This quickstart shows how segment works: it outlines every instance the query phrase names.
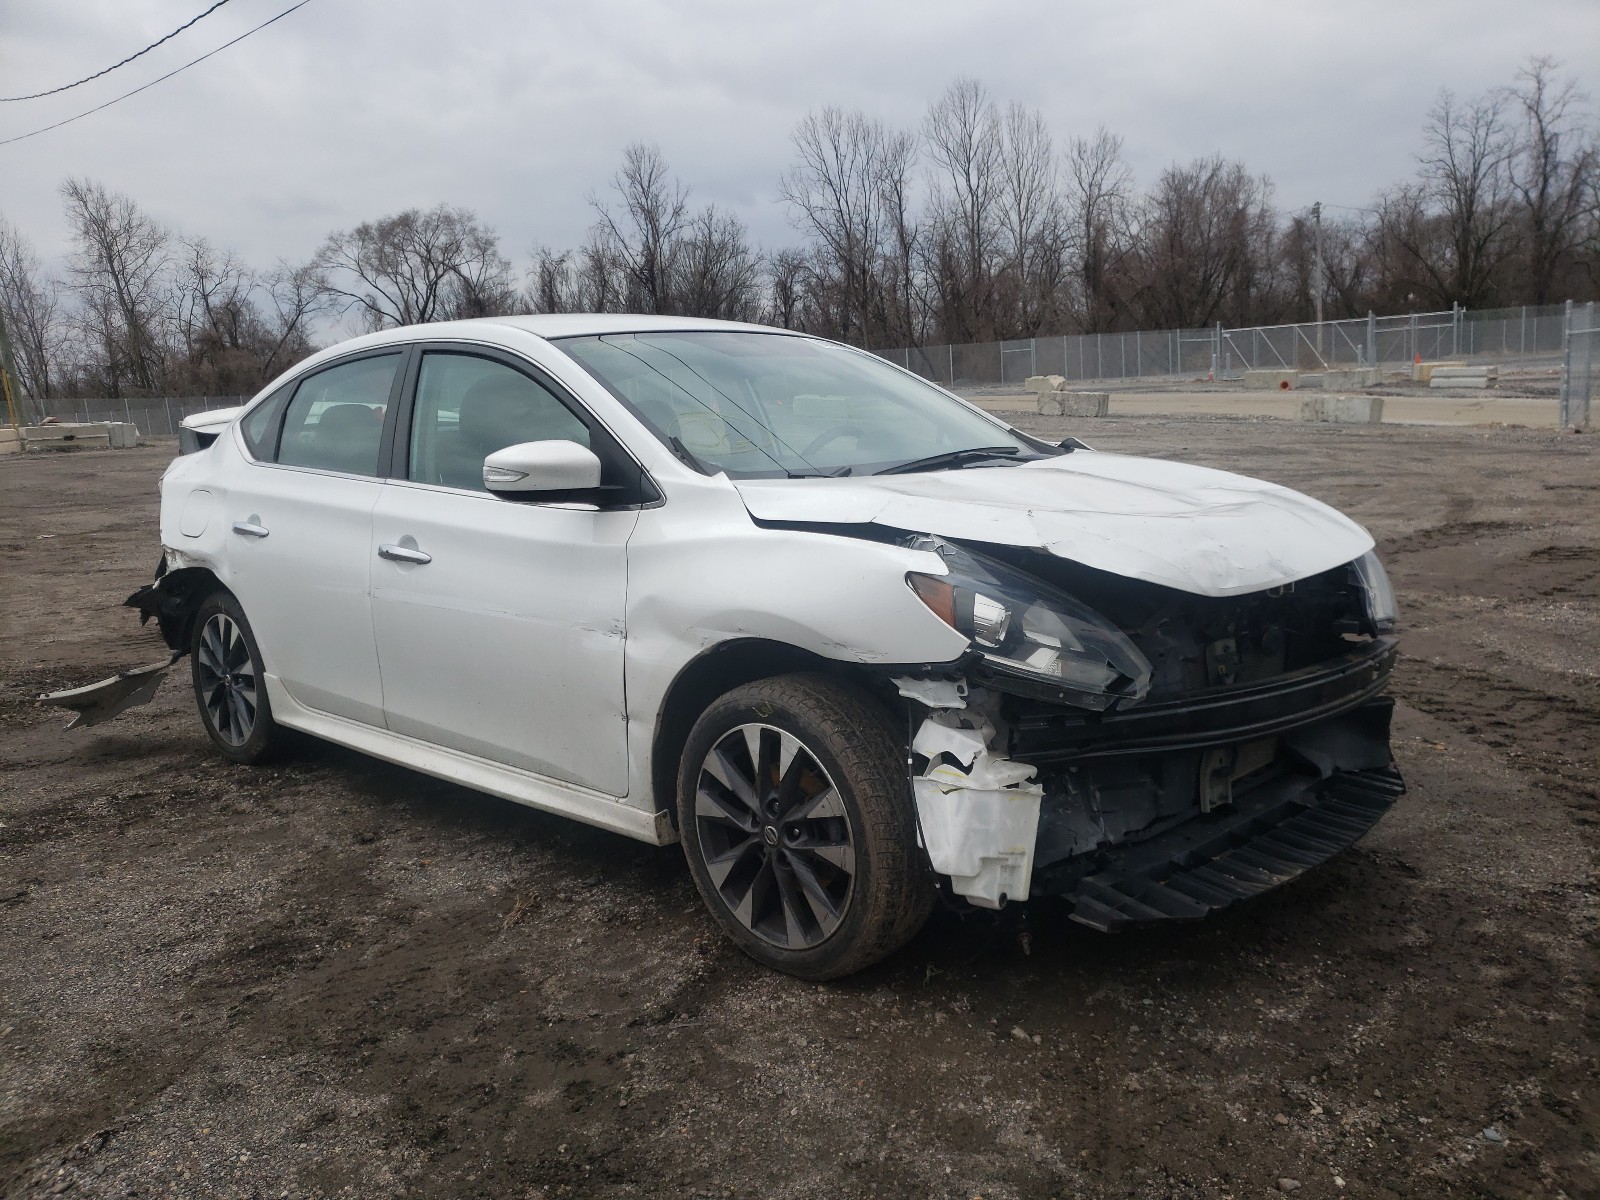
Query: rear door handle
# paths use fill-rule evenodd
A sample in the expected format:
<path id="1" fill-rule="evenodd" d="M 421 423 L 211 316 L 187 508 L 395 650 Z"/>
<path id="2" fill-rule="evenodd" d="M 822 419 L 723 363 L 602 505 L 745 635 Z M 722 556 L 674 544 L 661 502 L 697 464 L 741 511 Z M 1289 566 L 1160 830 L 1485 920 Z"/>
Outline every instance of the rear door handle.
<path id="1" fill-rule="evenodd" d="M 385 559 L 405 563 L 421 565 L 431 563 L 432 559 L 430 555 L 420 550 L 393 544 L 381 544 L 378 550 L 378 555 Z"/>
<path id="2" fill-rule="evenodd" d="M 232 526 L 233 533 L 255 538 L 266 538 L 270 532 L 266 527 L 247 521 L 235 521 Z"/>

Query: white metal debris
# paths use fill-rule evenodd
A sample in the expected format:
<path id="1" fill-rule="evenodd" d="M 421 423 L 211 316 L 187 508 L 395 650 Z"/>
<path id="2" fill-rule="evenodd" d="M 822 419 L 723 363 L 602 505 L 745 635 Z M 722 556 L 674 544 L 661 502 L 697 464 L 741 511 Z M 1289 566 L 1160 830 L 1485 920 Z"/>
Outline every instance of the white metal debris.
<path id="1" fill-rule="evenodd" d="M 892 679 L 901 696 L 916 700 L 933 709 L 961 709 L 966 707 L 967 685 L 965 679 L 921 679 L 909 677 L 896 677 Z"/>

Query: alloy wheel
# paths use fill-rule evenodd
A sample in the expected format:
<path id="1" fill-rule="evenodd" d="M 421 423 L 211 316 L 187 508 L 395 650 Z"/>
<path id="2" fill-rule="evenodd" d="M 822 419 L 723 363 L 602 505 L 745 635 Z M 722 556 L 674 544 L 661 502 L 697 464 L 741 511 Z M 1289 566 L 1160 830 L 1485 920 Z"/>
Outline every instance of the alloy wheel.
<path id="1" fill-rule="evenodd" d="M 820 944 L 838 929 L 850 905 L 856 868 L 854 832 L 842 798 L 815 754 L 791 733 L 767 724 L 744 724 L 726 733 L 707 754 L 698 776 L 694 810 L 700 853 L 714 888 L 735 919 L 764 941 L 783 949 L 804 950 Z"/>
<path id="2" fill-rule="evenodd" d="M 256 721 L 258 681 L 248 645 L 238 624 L 225 613 L 214 613 L 205 624 L 196 652 L 197 674 L 202 703 L 212 726 L 220 738 L 230 746 L 242 747 L 251 736 Z"/>

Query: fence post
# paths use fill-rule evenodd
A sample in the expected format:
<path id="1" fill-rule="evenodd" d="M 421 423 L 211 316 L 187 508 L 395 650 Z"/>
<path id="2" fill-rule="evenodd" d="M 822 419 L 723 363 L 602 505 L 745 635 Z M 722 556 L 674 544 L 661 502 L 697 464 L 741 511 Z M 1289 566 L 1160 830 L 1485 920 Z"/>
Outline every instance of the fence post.
<path id="1" fill-rule="evenodd" d="M 1366 324 L 1366 366 L 1378 368 L 1376 320 L 1375 312 L 1369 309 Z"/>
<path id="2" fill-rule="evenodd" d="M 947 344 L 947 353 L 949 381 L 952 387 L 955 381 L 954 377 L 953 360 L 953 344 Z"/>
<path id="3" fill-rule="evenodd" d="M 1135 378 L 1142 376 L 1142 347 L 1140 333 L 1136 330 L 1136 349 Z"/>
<path id="4" fill-rule="evenodd" d="M 1570 412 L 1572 363 L 1571 342 L 1572 302 L 1569 298 L 1564 305 L 1562 332 L 1562 370 L 1559 397 L 1559 408 L 1558 421 L 1561 429 L 1564 433 L 1568 426 Z"/>
<path id="5" fill-rule="evenodd" d="M 1520 322 L 1519 353 L 1523 355 L 1527 354 L 1527 305 L 1521 306 Z"/>

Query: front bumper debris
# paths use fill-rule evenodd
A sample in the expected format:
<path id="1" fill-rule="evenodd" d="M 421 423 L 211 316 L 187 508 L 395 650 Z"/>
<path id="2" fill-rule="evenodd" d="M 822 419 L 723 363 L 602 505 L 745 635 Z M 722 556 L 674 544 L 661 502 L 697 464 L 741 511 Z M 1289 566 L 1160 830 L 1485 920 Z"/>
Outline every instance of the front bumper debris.
<path id="1" fill-rule="evenodd" d="M 1194 919 L 1276 887 L 1325 862 L 1367 833 L 1407 789 L 1398 771 L 1393 767 L 1336 772 L 1302 795 L 1285 795 L 1282 788 L 1265 787 L 1225 809 L 1195 818 L 1149 840 L 1103 853 L 1093 874 L 1083 876 L 1065 893 L 1073 904 L 1071 919 L 1101 931 L 1171 919 Z"/>
<path id="2" fill-rule="evenodd" d="M 40 695 L 38 702 L 68 709 L 76 714 L 65 728 L 70 729 L 95 725 L 111 719 L 130 708 L 148 703 L 155 695 L 168 670 L 183 655 L 175 654 L 166 661 L 125 671 L 94 684 Z"/>

